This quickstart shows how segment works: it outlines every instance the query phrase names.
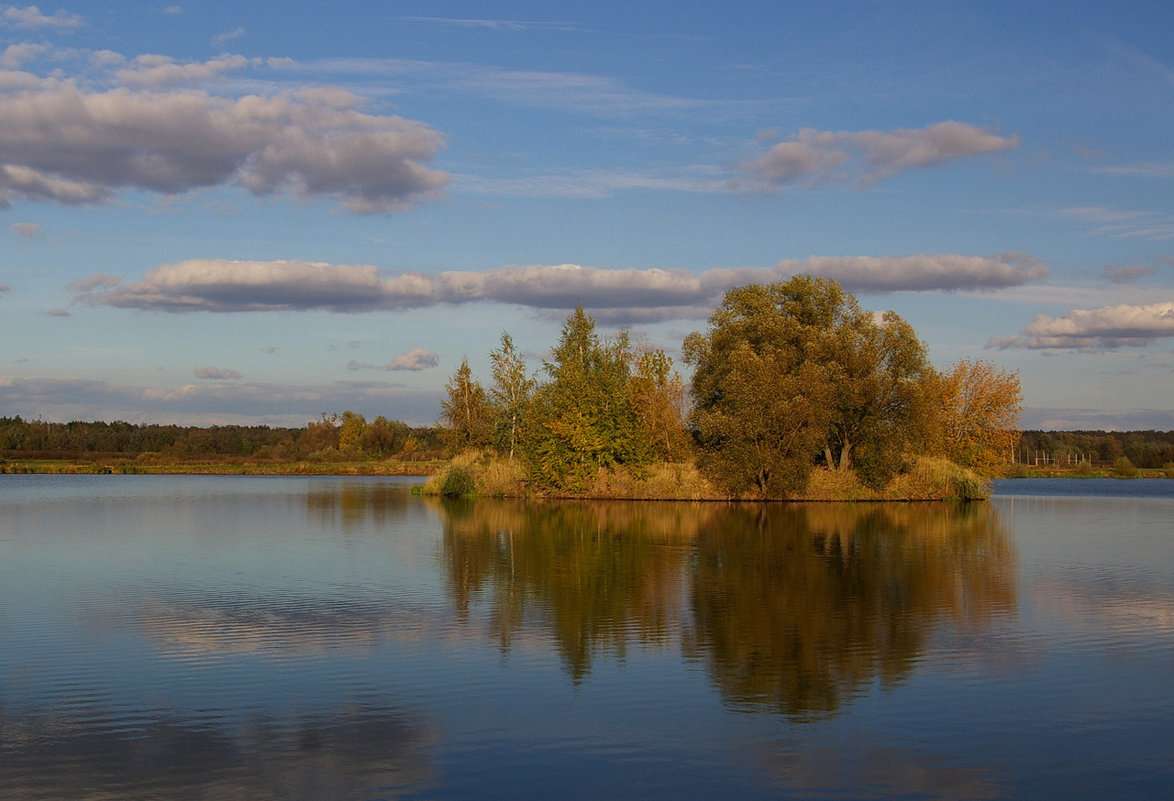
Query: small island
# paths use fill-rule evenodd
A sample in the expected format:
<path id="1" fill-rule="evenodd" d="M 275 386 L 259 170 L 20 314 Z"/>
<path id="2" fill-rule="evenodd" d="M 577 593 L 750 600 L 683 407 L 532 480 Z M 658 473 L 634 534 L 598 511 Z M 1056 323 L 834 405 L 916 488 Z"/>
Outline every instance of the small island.
<path id="1" fill-rule="evenodd" d="M 690 334 L 683 343 L 684 361 L 694 369 L 688 388 L 664 350 L 634 345 L 626 330 L 608 338 L 597 333 L 595 320 L 579 305 L 569 317 L 540 374 L 530 375 L 508 332 L 490 354 L 493 377 L 488 389 L 475 378 L 466 358 L 451 377 L 442 407 L 441 434 L 451 461 L 425 484 L 424 493 L 460 496 L 723 500 L 896 500 L 981 499 L 990 495 L 989 479 L 1016 449 L 1021 398 L 1018 376 L 984 361 L 959 361 L 943 372 L 934 368 L 913 328 L 895 312 L 868 312 L 834 280 L 799 274 L 784 282 L 746 285 L 729 290 L 709 318 L 707 331 Z"/>

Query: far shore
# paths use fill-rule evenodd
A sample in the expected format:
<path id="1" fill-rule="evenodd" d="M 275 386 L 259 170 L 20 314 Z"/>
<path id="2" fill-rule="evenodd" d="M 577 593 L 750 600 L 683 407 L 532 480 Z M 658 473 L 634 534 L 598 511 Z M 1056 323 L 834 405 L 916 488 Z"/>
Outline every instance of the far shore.
<path id="1" fill-rule="evenodd" d="M 179 459 L 144 460 L 140 459 L 115 460 L 57 459 L 17 459 L 0 457 L 0 474 L 79 474 L 178 475 L 382 476 L 432 476 L 448 463 L 440 460 L 417 461 L 374 460 L 352 461 L 283 461 Z"/>
<path id="2" fill-rule="evenodd" d="M 354 475 L 433 476 L 449 465 L 449 461 L 436 459 L 416 461 L 391 460 L 329 461 L 264 461 L 248 459 L 156 459 L 16 458 L 0 456 L 0 474 L 62 474 L 289 475 L 348 476 Z M 1111 467 L 1038 467 L 1011 465 L 998 478 L 1174 478 L 1161 469 L 1139 469 L 1134 476 L 1121 476 Z"/>

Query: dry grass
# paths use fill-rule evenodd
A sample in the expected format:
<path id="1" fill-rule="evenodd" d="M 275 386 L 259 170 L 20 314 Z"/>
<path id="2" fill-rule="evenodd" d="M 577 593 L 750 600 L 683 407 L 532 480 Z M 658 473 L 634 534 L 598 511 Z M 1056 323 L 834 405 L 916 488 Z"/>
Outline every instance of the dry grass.
<path id="1" fill-rule="evenodd" d="M 895 477 L 885 489 L 883 498 L 889 500 L 931 500 L 952 499 L 975 500 L 989 497 L 990 485 L 971 470 L 964 468 L 945 459 L 932 457 L 916 457 L 910 470 Z"/>

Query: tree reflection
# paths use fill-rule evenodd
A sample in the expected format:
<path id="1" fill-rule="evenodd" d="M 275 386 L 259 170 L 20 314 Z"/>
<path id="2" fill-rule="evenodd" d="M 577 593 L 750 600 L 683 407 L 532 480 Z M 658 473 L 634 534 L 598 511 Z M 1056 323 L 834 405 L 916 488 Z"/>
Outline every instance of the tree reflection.
<path id="1" fill-rule="evenodd" d="M 887 687 L 906 676 L 924 651 L 929 634 L 946 620 L 959 629 L 985 628 L 996 615 L 1014 608 L 1014 558 L 1006 534 L 989 505 L 897 504 L 724 505 L 663 503 L 540 503 L 478 501 L 444 505 L 444 550 L 450 588 L 458 614 L 467 620 L 485 604 L 490 628 L 504 650 L 528 625 L 552 636 L 574 681 L 589 673 L 592 658 L 604 654 L 622 657 L 632 644 L 663 647 L 678 641 L 684 657 L 704 663 L 723 698 L 735 708 L 778 712 L 799 720 L 829 715 L 874 682 Z"/>
<path id="2" fill-rule="evenodd" d="M 307 514 L 323 528 L 329 528 L 341 523 L 344 529 L 367 525 L 384 526 L 402 517 L 404 511 L 412 502 L 409 485 L 402 483 L 369 482 L 361 480 L 345 480 L 338 486 L 316 487 L 304 495 Z"/>
<path id="3" fill-rule="evenodd" d="M 776 711 L 800 720 L 832 713 L 875 680 L 887 687 L 907 675 L 924 649 L 927 635 L 946 615 L 961 627 L 979 627 L 1014 604 L 1013 562 L 1007 538 L 988 505 L 829 505 L 737 507 L 701 535 L 690 580 L 694 627 L 685 640 L 684 653 L 704 660 L 725 700 L 739 708 Z"/>
<path id="4" fill-rule="evenodd" d="M 645 645 L 663 645 L 676 628 L 681 606 L 683 549 L 664 546 L 691 538 L 696 511 L 688 504 L 594 503 L 540 503 L 478 501 L 445 503 L 444 546 L 450 584 L 458 615 L 468 619 L 471 605 L 484 596 L 488 600 L 491 631 L 507 650 L 515 633 L 536 620 L 548 628 L 570 673 L 577 681 L 589 672 L 592 655 L 605 652 L 622 657 L 632 641 Z"/>

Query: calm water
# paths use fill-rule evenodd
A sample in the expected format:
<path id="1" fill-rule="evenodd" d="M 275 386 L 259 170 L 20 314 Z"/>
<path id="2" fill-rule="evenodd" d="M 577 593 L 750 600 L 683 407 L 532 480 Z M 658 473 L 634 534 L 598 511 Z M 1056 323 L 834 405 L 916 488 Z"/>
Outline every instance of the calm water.
<path id="1" fill-rule="evenodd" d="M 1174 481 L 1005 482 L 988 504 L 776 505 L 438 503 L 409 495 L 411 480 L 235 477 L 0 476 L 0 799 L 932 798 L 1168 798 L 1174 787 Z"/>

